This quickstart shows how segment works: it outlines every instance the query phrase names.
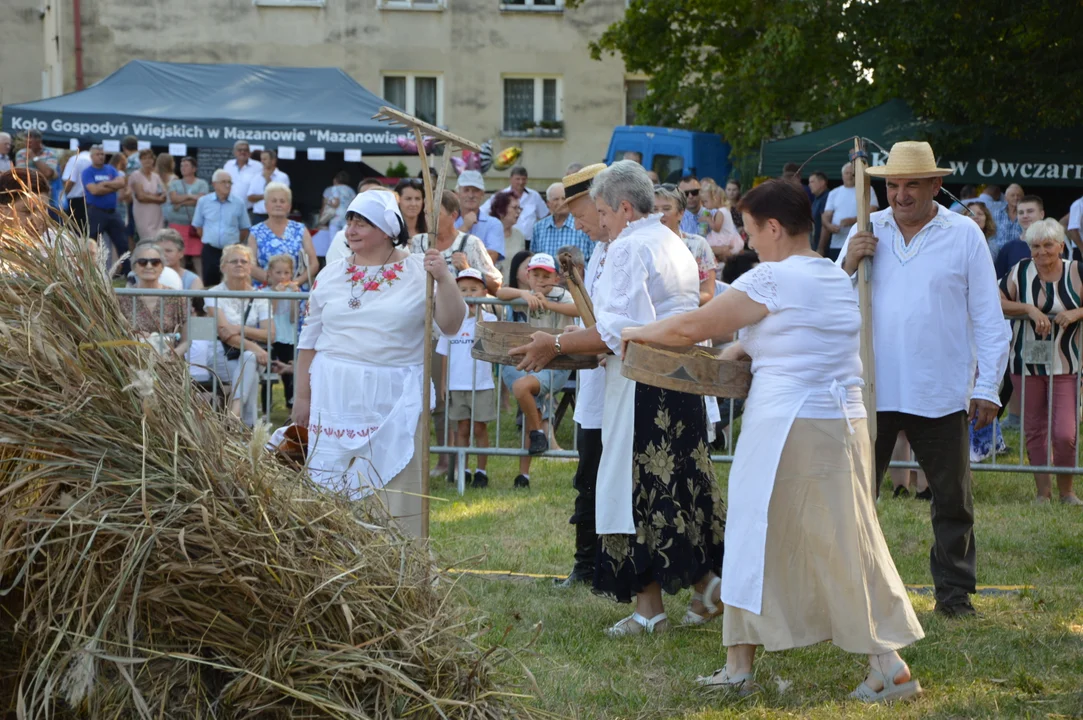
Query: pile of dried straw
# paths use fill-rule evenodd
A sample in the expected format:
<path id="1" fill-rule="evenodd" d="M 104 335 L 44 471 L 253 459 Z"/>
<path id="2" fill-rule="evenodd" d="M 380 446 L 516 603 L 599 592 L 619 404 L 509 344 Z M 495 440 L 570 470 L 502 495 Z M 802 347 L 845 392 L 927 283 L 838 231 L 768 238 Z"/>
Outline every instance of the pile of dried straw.
<path id="1" fill-rule="evenodd" d="M 127 331 L 108 282 L 92 260 L 67 247 L 44 253 L 24 236 L 0 233 L 0 556 L 0 713 L 16 711 L 20 718 L 485 718 L 538 716 L 520 703 L 522 696 L 495 689 L 495 671 L 471 638 L 484 629 L 458 612 L 449 581 L 434 585 L 428 555 L 381 526 L 379 517 L 314 489 L 302 474 L 286 469 L 261 448 L 265 439 L 250 435 L 195 399 L 183 361 L 158 362 L 150 348 L 125 341 Z"/>

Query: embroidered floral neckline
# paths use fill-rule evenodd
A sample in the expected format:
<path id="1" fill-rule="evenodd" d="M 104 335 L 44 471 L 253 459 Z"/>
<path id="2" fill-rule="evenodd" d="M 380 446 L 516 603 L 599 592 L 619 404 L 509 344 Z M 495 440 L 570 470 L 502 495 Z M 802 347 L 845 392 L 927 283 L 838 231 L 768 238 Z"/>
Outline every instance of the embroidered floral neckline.
<path id="1" fill-rule="evenodd" d="M 357 309 L 360 305 L 360 297 L 370 291 L 377 292 L 385 285 L 389 287 L 400 278 L 401 274 L 404 270 L 404 263 L 400 261 L 389 266 L 385 264 L 368 273 L 367 266 L 347 265 L 346 271 L 351 287 L 351 298 L 348 304 L 351 309 Z M 353 296 L 359 285 L 361 289 L 361 296 Z"/>

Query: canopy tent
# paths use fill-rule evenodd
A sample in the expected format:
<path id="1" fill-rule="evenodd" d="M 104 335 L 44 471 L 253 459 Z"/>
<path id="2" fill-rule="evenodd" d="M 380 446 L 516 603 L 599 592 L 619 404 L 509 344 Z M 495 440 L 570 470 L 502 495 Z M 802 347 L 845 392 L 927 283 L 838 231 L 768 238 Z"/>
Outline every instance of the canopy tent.
<path id="1" fill-rule="evenodd" d="M 945 182 L 974 184 L 995 183 L 1003 186 L 1015 182 L 1031 186 L 1083 186 L 1083 129 L 1050 130 L 1034 133 L 1022 140 L 998 136 L 992 129 L 987 129 L 960 151 L 938 158 L 939 166 L 953 168 L 955 173 L 945 178 Z M 761 149 L 759 174 L 778 177 L 786 163 L 805 164 L 816 152 L 841 142 L 839 146 L 825 152 L 806 164 L 803 173 L 806 177 L 811 170 L 821 170 L 833 179 L 841 179 L 841 166 L 846 163 L 854 144 L 843 142 L 856 136 L 868 138 L 883 148 L 869 143 L 870 165 L 886 163 L 886 152 L 895 141 L 916 139 L 934 128 L 932 124 L 915 118 L 906 102 L 895 99 L 827 128 L 767 143 Z"/>
<path id="2" fill-rule="evenodd" d="M 13 133 L 38 128 L 47 141 L 68 143 L 71 138 L 88 137 L 98 140 L 119 140 L 129 134 L 158 146 L 183 143 L 196 148 L 228 148 L 241 139 L 270 148 L 293 147 L 299 153 L 315 147 L 332 153 L 355 150 L 374 155 L 404 155 L 396 140 L 403 132 L 371 118 L 385 102 L 365 89 L 339 68 L 294 68 L 247 65 L 170 63 L 134 60 L 86 90 L 33 102 L 3 106 L 3 130 Z"/>

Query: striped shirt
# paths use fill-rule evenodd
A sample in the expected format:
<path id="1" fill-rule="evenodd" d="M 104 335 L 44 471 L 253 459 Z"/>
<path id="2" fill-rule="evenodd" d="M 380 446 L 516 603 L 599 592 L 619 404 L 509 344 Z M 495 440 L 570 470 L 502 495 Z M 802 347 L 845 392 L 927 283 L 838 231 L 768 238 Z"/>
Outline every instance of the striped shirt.
<path id="1" fill-rule="evenodd" d="M 1063 270 L 1057 282 L 1043 282 L 1032 259 L 1024 259 L 1016 264 L 1000 282 L 1000 290 L 1009 300 L 1037 307 L 1044 313 L 1051 315 L 1082 307 L 1083 283 L 1080 262 L 1063 260 Z M 1039 356 L 1034 349 L 1037 343 L 1050 340 L 1049 335 L 1036 339 L 1033 323 L 1028 317 L 1012 321 L 1012 337 L 1009 361 L 1010 374 L 1029 375 L 1074 374 L 1078 371 L 1080 362 L 1079 323 L 1075 323 L 1064 329 L 1053 323 L 1051 362 L 1052 374 L 1048 365 L 1038 361 Z"/>
<path id="2" fill-rule="evenodd" d="M 534 226 L 530 249 L 532 253 L 547 253 L 556 258 L 559 249 L 567 245 L 575 246 L 582 250 L 585 260 L 589 260 L 594 248 L 594 243 L 586 233 L 576 229 L 573 217 L 569 213 L 561 226 L 557 226 L 552 215 L 541 220 Z"/>

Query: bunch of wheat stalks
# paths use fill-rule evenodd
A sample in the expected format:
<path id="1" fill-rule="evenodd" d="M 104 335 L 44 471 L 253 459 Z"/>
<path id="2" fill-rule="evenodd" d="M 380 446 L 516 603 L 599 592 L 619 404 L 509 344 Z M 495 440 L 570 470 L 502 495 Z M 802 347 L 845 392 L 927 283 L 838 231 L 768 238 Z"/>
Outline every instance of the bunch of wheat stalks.
<path id="1" fill-rule="evenodd" d="M 52 228 L 49 244 L 20 230 L 0 231 L 0 573 L 0 715 L 13 711 L 21 718 L 460 718 L 537 717 L 516 692 L 499 692 L 492 657 L 473 642 L 486 628 L 457 609 L 452 582 L 435 582 L 430 554 L 388 528 L 379 508 L 349 502 L 315 488 L 304 473 L 279 464 L 263 448 L 265 440 L 199 400 L 182 359 L 160 359 L 153 349 L 133 341 L 100 258 L 91 258 L 69 234 Z"/>

